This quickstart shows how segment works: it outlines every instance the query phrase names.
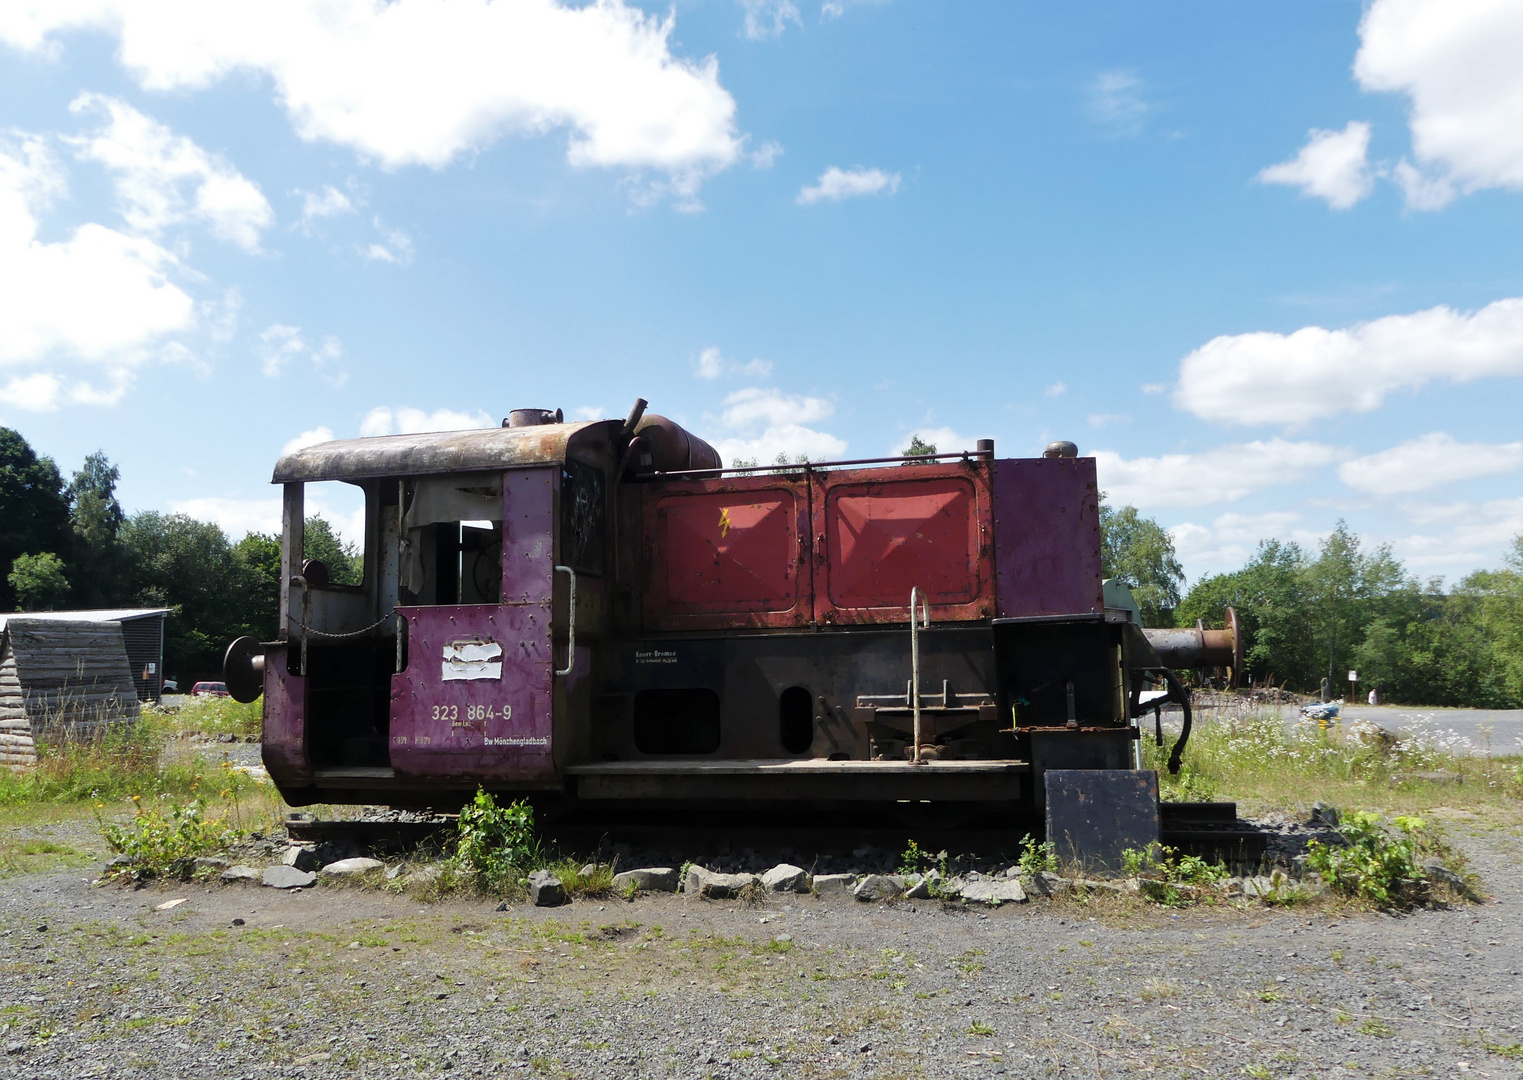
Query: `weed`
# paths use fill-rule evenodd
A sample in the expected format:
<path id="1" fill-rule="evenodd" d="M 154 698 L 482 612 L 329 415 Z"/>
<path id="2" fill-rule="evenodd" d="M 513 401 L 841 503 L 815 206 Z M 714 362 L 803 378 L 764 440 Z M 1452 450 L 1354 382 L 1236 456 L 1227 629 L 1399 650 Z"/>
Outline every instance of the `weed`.
<path id="1" fill-rule="evenodd" d="M 1368 1018 L 1355 1029 L 1362 1034 L 1382 1038 L 1389 1038 L 1395 1036 L 1395 1030 L 1387 1023 L 1376 1018 Z"/>
<path id="2" fill-rule="evenodd" d="M 516 884 L 519 878 L 543 862 L 542 850 L 534 831 L 533 810 L 526 802 L 518 801 L 500 808 L 491 794 L 479 789 L 471 803 L 462 808 L 458 821 L 455 853 L 447 862 L 447 866 L 466 877 L 474 878 L 479 887 L 497 890 Z"/>
<path id="3" fill-rule="evenodd" d="M 1510 1044 L 1484 1043 L 1484 1049 L 1489 1053 L 1513 1060 L 1523 1061 L 1523 1044 Z"/>
<path id="4" fill-rule="evenodd" d="M 1420 817 L 1396 816 L 1390 828 L 1372 811 L 1352 811 L 1342 816 L 1340 831 L 1346 844 L 1339 846 L 1310 841 L 1306 865 L 1320 873 L 1331 889 L 1382 907 L 1408 907 L 1429 897 L 1428 875 L 1421 863 L 1425 856 L 1450 854 L 1445 844 Z"/>
<path id="5" fill-rule="evenodd" d="M 240 833 L 221 818 L 205 819 L 203 803 L 194 800 L 186 804 L 143 804 L 139 797 L 133 796 L 138 809 L 129 825 L 102 822 L 102 834 L 112 850 L 131 859 L 134 868 L 149 876 L 163 875 L 173 869 L 184 869 L 188 860 L 222 850 L 239 838 Z"/>
<path id="6" fill-rule="evenodd" d="M 973 1021 L 968 1030 L 968 1034 L 978 1036 L 993 1036 L 995 1033 L 993 1027 L 981 1021 Z"/>
<path id="7" fill-rule="evenodd" d="M 1271 1069 L 1267 1066 L 1261 1063 L 1256 1063 L 1251 1065 L 1245 1066 L 1240 1070 L 1243 1074 L 1260 1080 L 1271 1080 L 1273 1074 Z"/>
<path id="8" fill-rule="evenodd" d="M 1020 854 L 1017 861 L 1017 866 L 1020 874 L 1030 876 L 1040 872 L 1056 873 L 1059 869 L 1055 843 L 1050 840 L 1039 844 L 1028 834 L 1022 838 Z"/>
<path id="9" fill-rule="evenodd" d="M 1123 871 L 1129 876 L 1141 879 L 1141 890 L 1149 898 L 1167 906 L 1181 906 L 1199 898 L 1201 890 L 1227 878 L 1230 871 L 1220 862 L 1211 862 L 1202 857 L 1182 854 L 1175 849 L 1154 843 L 1145 849 L 1128 848 L 1122 854 Z"/>

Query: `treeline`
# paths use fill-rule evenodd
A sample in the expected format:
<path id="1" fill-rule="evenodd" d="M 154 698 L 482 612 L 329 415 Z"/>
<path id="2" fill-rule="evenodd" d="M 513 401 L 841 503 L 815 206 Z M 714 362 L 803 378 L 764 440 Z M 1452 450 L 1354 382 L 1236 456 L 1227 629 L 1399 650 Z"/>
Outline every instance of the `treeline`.
<path id="1" fill-rule="evenodd" d="M 280 538 L 252 532 L 233 543 L 219 526 L 182 515 L 145 511 L 126 517 L 115 495 L 120 473 L 101 451 L 90 455 L 66 483 L 53 460 L 37 454 L 18 432 L 0 427 L 0 611 L 40 611 L 110 607 L 166 607 L 173 612 L 166 625 L 164 671 L 170 677 L 210 676 L 220 670 L 223 651 L 231 640 L 246 633 L 269 641 L 276 632 L 278 614 Z M 325 520 L 317 516 L 307 520 L 307 556 L 322 559 L 341 574 L 358 559 L 354 548 L 342 543 Z"/>
<path id="2" fill-rule="evenodd" d="M 1181 596 L 1184 578 L 1167 531 L 1129 506 L 1117 510 L 1101 503 L 1104 573 L 1130 584 L 1148 626 L 1222 626 L 1226 607 L 1235 607 L 1248 641 L 1247 674 L 1255 681 L 1312 693 L 1326 677 L 1334 694 L 1364 693 L 1376 688 L 1387 703 L 1505 708 L 1523 707 L 1523 536 L 1515 538 L 1502 570 L 1474 572 L 1447 590 L 1440 579 L 1424 581 L 1408 573 L 1385 544 L 1369 550 L 1342 521 L 1313 553 L 1294 543 L 1266 540 L 1241 570 L 1205 577 Z M 1348 671 L 1358 671 L 1357 687 L 1348 684 Z"/>

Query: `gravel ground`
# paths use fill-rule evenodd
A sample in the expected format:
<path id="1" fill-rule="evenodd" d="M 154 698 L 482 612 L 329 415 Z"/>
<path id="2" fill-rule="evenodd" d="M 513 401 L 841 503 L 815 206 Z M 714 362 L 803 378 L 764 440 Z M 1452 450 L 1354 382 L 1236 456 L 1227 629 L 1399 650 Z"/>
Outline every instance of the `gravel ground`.
<path id="1" fill-rule="evenodd" d="M 1518 1077 L 1523 1064 L 1523 835 L 1474 823 L 1455 834 L 1493 897 L 1487 904 L 1394 917 L 1323 904 L 1286 910 L 1231 905 L 1173 911 L 1126 899 L 1047 901 L 975 912 L 924 902 L 868 905 L 846 897 L 777 896 L 758 904 L 657 895 L 541 909 L 476 900 L 433 903 L 338 883 L 287 894 L 258 886 L 91 887 L 95 869 L 13 875 L 0 883 L 0 1075 L 22 1078 L 218 1076 L 889 1077 L 999 1076 Z M 37 827 L 66 844 L 79 824 Z"/>

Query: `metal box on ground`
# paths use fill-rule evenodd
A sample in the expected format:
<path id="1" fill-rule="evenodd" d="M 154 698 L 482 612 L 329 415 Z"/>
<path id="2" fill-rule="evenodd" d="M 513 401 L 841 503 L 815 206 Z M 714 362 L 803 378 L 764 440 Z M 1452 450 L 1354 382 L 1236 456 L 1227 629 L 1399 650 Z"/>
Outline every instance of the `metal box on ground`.
<path id="1" fill-rule="evenodd" d="M 1157 772 L 1150 770 L 1071 770 L 1051 769 L 1045 772 L 1047 839 L 1054 844 L 1057 857 L 1064 866 L 1074 865 L 1087 873 L 1115 873 L 1121 869 L 1123 851 L 1130 849 L 1144 850 L 1160 841 L 1161 833 Z"/>

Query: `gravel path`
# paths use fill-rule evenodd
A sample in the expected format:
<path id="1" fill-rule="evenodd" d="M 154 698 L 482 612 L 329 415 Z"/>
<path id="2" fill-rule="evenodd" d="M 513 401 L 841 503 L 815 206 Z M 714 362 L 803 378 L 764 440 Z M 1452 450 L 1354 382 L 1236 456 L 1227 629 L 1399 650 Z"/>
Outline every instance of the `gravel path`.
<path id="1" fill-rule="evenodd" d="M 1221 1077 L 1519 1076 L 1523 1061 L 1523 840 L 1514 830 L 1473 828 L 1456 836 L 1495 898 L 1484 905 L 1394 917 L 1327 906 L 1288 910 L 1223 906 L 1174 912 L 1128 899 L 1041 902 L 974 913 L 932 903 L 864 904 L 847 897 L 781 897 L 756 905 L 653 896 L 544 909 L 455 901 L 436 904 L 336 883 L 289 894 L 256 886 L 90 887 L 91 869 L 0 879 L 0 1075 L 22 1078 L 347 1076 L 704 1077 L 1198 1076 Z"/>

